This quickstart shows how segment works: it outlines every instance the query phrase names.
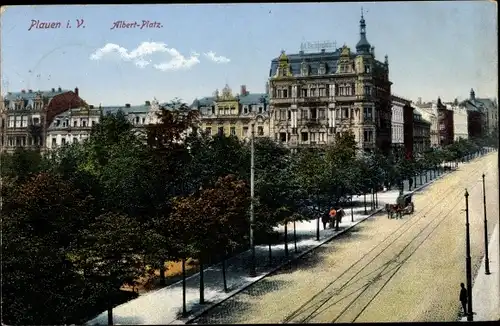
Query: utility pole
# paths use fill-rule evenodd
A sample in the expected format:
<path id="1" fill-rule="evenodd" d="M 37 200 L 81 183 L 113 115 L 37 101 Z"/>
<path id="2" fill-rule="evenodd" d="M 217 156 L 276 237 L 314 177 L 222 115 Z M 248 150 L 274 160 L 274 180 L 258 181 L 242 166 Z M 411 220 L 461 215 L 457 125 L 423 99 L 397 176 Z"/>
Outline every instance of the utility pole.
<path id="1" fill-rule="evenodd" d="M 488 246 L 488 238 L 487 217 L 486 205 L 485 186 L 485 175 L 483 172 L 482 176 L 483 192 L 483 200 L 484 220 L 484 234 L 485 254 L 485 273 L 486 275 L 490 275 L 489 261 Z"/>
<path id="2" fill-rule="evenodd" d="M 472 298 L 472 276 L 471 265 L 470 246 L 470 242 L 469 219 L 469 213 L 468 200 L 469 194 L 466 188 L 465 191 L 465 198 L 466 210 L 465 208 L 466 214 L 466 268 L 467 290 L 468 299 L 467 306 L 467 321 L 473 321 Z"/>
<path id="3" fill-rule="evenodd" d="M 250 190 L 251 194 L 250 211 L 250 237 L 251 257 L 251 261 L 250 274 L 251 278 L 256 276 L 256 263 L 254 237 L 254 227 L 255 223 L 254 208 L 254 175 L 255 171 L 254 162 L 254 125 L 252 122 L 251 126 L 252 130 L 251 131 L 251 159 Z"/>

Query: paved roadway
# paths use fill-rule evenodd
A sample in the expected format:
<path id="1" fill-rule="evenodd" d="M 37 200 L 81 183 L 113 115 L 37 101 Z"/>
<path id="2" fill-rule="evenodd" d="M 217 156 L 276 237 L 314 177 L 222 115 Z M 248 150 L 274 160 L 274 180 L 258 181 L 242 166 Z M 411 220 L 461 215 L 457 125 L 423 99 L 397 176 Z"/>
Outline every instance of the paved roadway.
<path id="1" fill-rule="evenodd" d="M 469 189 L 470 224 L 472 248 L 473 276 L 477 273 L 484 251 L 482 190 L 481 173 L 487 173 L 487 207 L 490 235 L 498 220 L 498 178 L 497 153 L 491 153 L 487 156 L 461 166 L 459 170 L 437 181 L 425 190 L 414 195 L 415 213 L 402 219 L 387 219 L 385 214 L 366 220 L 344 235 L 321 247 L 292 266 L 264 279 L 201 316 L 195 323 L 211 324 L 224 323 L 297 323 L 328 322 L 405 322 L 428 321 L 457 321 L 459 314 L 459 283 L 465 281 L 465 213 L 464 187 Z"/>

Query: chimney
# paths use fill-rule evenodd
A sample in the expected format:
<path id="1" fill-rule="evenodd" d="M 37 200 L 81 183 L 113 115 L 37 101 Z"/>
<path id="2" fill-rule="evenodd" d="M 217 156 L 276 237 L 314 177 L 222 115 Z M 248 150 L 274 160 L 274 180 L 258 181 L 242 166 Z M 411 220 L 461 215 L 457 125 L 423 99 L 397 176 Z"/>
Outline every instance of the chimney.
<path id="1" fill-rule="evenodd" d="M 26 92 L 23 88 L 21 91 L 22 93 L 26 93 Z"/>
<path id="2" fill-rule="evenodd" d="M 418 97 L 417 102 L 417 104 L 420 104 L 418 105 L 422 104 L 422 98 L 420 97 Z"/>
<path id="3" fill-rule="evenodd" d="M 242 97 L 243 96 L 247 95 L 246 85 L 241 85 L 241 89 L 240 93 Z"/>
<path id="4" fill-rule="evenodd" d="M 55 88 L 52 88 L 51 91 L 54 92 L 55 92 Z"/>
<path id="5" fill-rule="evenodd" d="M 32 90 L 30 89 L 27 91 L 30 93 L 32 93 Z"/>
<path id="6" fill-rule="evenodd" d="M 371 53 L 374 58 L 375 56 L 375 48 L 373 45 L 371 48 Z"/>
<path id="7" fill-rule="evenodd" d="M 78 87 L 75 87 L 74 92 L 78 97 L 79 95 L 79 91 Z"/>
<path id="8" fill-rule="evenodd" d="M 145 101 L 145 106 L 150 106 L 151 105 L 150 101 Z"/>
<path id="9" fill-rule="evenodd" d="M 130 104 L 128 103 L 126 103 L 125 106 L 126 108 L 130 108 Z"/>
<path id="10" fill-rule="evenodd" d="M 61 87 L 58 87 L 58 92 L 61 92 L 62 91 Z"/>

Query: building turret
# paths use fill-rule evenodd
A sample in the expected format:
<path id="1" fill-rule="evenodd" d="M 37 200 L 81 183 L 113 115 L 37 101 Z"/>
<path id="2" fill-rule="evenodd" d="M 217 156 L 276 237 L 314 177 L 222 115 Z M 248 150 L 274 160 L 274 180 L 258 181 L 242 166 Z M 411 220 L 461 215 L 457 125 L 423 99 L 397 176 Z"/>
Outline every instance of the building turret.
<path id="1" fill-rule="evenodd" d="M 471 89 L 470 94 L 470 100 L 475 100 L 475 93 L 473 89 Z"/>
<path id="2" fill-rule="evenodd" d="M 360 39 L 356 46 L 356 49 L 358 53 L 370 53 L 371 46 L 367 40 L 366 37 L 366 26 L 363 14 L 363 10 L 361 7 L 360 33 Z"/>

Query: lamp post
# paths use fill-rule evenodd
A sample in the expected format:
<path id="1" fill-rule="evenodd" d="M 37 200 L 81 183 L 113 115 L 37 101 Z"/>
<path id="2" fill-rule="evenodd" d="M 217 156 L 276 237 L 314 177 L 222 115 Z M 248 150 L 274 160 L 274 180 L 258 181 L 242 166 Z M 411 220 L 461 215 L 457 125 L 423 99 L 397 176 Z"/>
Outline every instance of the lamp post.
<path id="1" fill-rule="evenodd" d="M 473 321 L 472 300 L 472 274 L 471 267 L 470 244 L 469 220 L 469 213 L 468 200 L 469 194 L 466 188 L 465 190 L 465 198 L 466 210 L 465 208 L 466 214 L 466 268 L 467 290 L 467 296 L 468 294 L 467 303 L 467 321 Z"/>
<path id="2" fill-rule="evenodd" d="M 255 223 L 254 208 L 254 174 L 255 170 L 254 163 L 254 125 L 252 122 L 251 126 L 252 130 L 251 131 L 251 157 L 250 190 L 251 194 L 250 211 L 250 236 L 251 258 L 251 262 L 250 273 L 249 273 L 251 277 L 255 277 L 256 275 L 255 249 L 254 240 L 254 227 Z"/>
<path id="3" fill-rule="evenodd" d="M 485 274 L 488 275 L 490 274 L 489 264 L 488 243 L 488 239 L 487 218 L 486 204 L 485 187 L 485 175 L 483 172 L 482 176 L 483 194 L 483 200 L 484 220 L 484 234 L 485 254 Z"/>

